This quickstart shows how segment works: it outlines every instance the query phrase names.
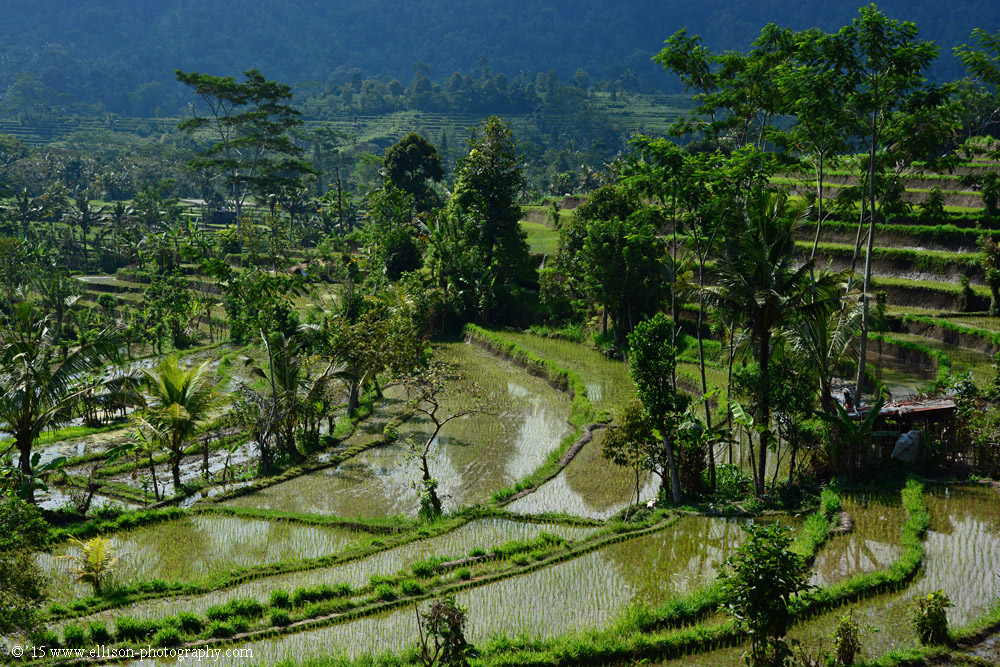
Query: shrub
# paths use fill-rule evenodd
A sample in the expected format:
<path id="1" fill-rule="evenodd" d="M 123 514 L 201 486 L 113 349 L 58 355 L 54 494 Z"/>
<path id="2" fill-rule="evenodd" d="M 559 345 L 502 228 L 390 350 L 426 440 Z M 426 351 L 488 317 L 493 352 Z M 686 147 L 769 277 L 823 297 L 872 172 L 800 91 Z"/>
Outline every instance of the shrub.
<path id="1" fill-rule="evenodd" d="M 750 495 L 753 483 L 752 477 L 740 470 L 738 466 L 727 464 L 721 464 L 716 467 L 716 488 L 713 496 L 719 501 L 735 501 L 743 499 Z"/>
<path id="2" fill-rule="evenodd" d="M 97 621 L 91 621 L 88 626 L 88 632 L 91 644 L 105 644 L 110 643 L 112 636 L 105 623 Z"/>
<path id="3" fill-rule="evenodd" d="M 724 608 L 737 622 L 749 638 L 751 645 L 747 658 L 752 667 L 776 664 L 790 655 L 784 637 L 793 619 L 789 606 L 792 597 L 808 589 L 807 578 L 808 568 L 803 558 L 789 550 L 792 541 L 790 528 L 779 524 L 751 525 L 742 528 L 748 533 L 747 539 L 726 562 L 719 576 L 725 601 Z"/>
<path id="4" fill-rule="evenodd" d="M 223 620 L 228 617 L 228 612 L 227 605 L 223 604 L 218 605 L 213 605 L 208 607 L 205 612 L 206 618 L 210 621 Z"/>
<path id="5" fill-rule="evenodd" d="M 63 627 L 63 645 L 69 648 L 82 648 L 85 644 L 85 633 L 82 627 L 72 624 L 68 624 Z"/>
<path id="6" fill-rule="evenodd" d="M 269 598 L 269 606 L 280 609 L 287 609 L 290 605 L 290 596 L 287 591 L 280 589 L 276 589 L 271 591 Z"/>
<path id="7" fill-rule="evenodd" d="M 175 646 L 181 644 L 181 634 L 180 629 L 174 626 L 161 627 L 153 636 L 151 642 L 153 646 L 163 647 Z"/>
<path id="8" fill-rule="evenodd" d="M 216 620 L 211 622 L 208 627 L 209 636 L 213 638 L 227 638 L 233 636 L 235 632 L 232 625 L 229 621 Z"/>
<path id="9" fill-rule="evenodd" d="M 151 592 L 160 593 L 168 591 L 170 587 L 165 581 L 158 579 L 151 579 L 145 583 L 145 590 Z"/>
<path id="10" fill-rule="evenodd" d="M 157 631 L 158 627 L 155 621 L 137 619 L 130 617 L 121 617 L 115 620 L 115 634 L 117 639 L 121 641 L 136 641 L 147 638 Z"/>
<path id="11" fill-rule="evenodd" d="M 430 578 L 437 571 L 437 563 L 428 559 L 427 561 L 419 561 L 415 562 L 411 565 L 411 569 L 414 575 L 419 578 Z"/>
<path id="12" fill-rule="evenodd" d="M 298 588 L 292 591 L 290 598 L 290 603 L 292 607 L 297 607 L 308 601 L 311 588 Z"/>
<path id="13" fill-rule="evenodd" d="M 391 601 L 396 599 L 397 594 L 394 588 L 386 582 L 375 586 L 375 597 L 381 601 Z"/>
<path id="14" fill-rule="evenodd" d="M 59 636 L 53 629 L 43 629 L 32 633 L 30 637 L 32 642 L 35 646 L 58 647 L 60 646 Z"/>
<path id="15" fill-rule="evenodd" d="M 470 649 L 464 636 L 464 629 L 466 618 L 466 611 L 459 606 L 452 595 L 443 599 L 435 600 L 423 614 L 417 611 L 418 623 L 424 628 L 420 635 L 420 644 L 418 648 L 422 664 L 436 664 L 445 667 L 467 667 L 468 663 L 467 657 Z"/>
<path id="16" fill-rule="evenodd" d="M 229 621 L 235 633 L 245 633 L 249 628 L 250 624 L 248 619 L 242 616 L 235 616 Z"/>
<path id="17" fill-rule="evenodd" d="M 291 621 L 288 611 L 281 609 L 272 609 L 270 613 L 270 621 L 271 625 L 281 627 L 289 625 Z"/>
<path id="18" fill-rule="evenodd" d="M 837 627 L 834 633 L 834 647 L 838 664 L 846 666 L 854 665 L 855 658 L 860 649 L 860 628 L 855 620 L 853 619 L 853 609 L 850 614 L 840 617 Z"/>
<path id="19" fill-rule="evenodd" d="M 404 596 L 415 596 L 424 593 L 424 588 L 416 581 L 407 579 L 402 581 L 400 584 L 400 590 Z"/>
<path id="20" fill-rule="evenodd" d="M 467 567 L 457 569 L 454 573 L 454 578 L 461 580 L 470 580 L 472 576 L 471 570 Z"/>
<path id="21" fill-rule="evenodd" d="M 206 617 L 211 621 L 220 620 L 227 620 L 238 616 L 246 618 L 257 618 L 261 616 L 263 612 L 263 605 L 257 600 L 253 598 L 240 598 L 231 600 L 221 605 L 214 605 L 208 608 L 205 613 Z"/>
<path id="22" fill-rule="evenodd" d="M 182 631 L 189 634 L 195 634 L 200 632 L 203 627 L 203 621 L 199 616 L 191 612 L 180 612 L 177 618 Z"/>
<path id="23" fill-rule="evenodd" d="M 924 645 L 931 645 L 946 644 L 949 638 L 947 615 L 947 609 L 953 606 L 948 596 L 944 594 L 943 590 L 938 590 L 916 599 L 916 611 L 912 621 L 919 640 Z"/>
<path id="24" fill-rule="evenodd" d="M 471 557 L 478 557 L 486 555 L 486 551 L 481 548 L 474 548 L 467 553 Z"/>
<path id="25" fill-rule="evenodd" d="M 299 588 L 294 590 L 290 598 L 291 606 L 296 607 L 309 602 L 314 602 L 328 599 L 336 597 L 343 597 L 351 595 L 353 590 L 349 584 L 344 583 L 340 583 L 332 587 L 324 584 L 319 586 Z"/>
<path id="26" fill-rule="evenodd" d="M 263 606 L 260 601 L 254 598 L 240 598 L 229 601 L 228 605 L 231 616 L 237 616 L 247 618 L 259 618 L 263 613 Z"/>

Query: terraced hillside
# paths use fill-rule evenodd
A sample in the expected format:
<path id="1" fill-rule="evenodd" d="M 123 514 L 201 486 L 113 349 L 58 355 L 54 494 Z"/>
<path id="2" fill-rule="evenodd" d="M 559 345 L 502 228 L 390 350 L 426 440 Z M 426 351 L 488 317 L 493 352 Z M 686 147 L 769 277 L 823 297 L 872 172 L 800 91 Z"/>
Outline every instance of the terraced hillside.
<path id="1" fill-rule="evenodd" d="M 411 650 L 417 635 L 413 605 L 450 593 L 468 610 L 468 638 L 480 647 L 476 665 L 575 663 L 580 650 L 608 664 L 625 664 L 637 658 L 674 664 L 727 664 L 742 652 L 745 636 L 715 614 L 721 601 L 714 574 L 745 536 L 740 527 L 747 519 L 736 507 L 723 516 L 705 506 L 620 514 L 629 493 L 628 471 L 596 463 L 601 437 L 581 438 L 620 410 L 633 391 L 622 367 L 575 343 L 469 328 L 467 341 L 436 347 L 435 355 L 448 359 L 506 407 L 498 414 L 470 416 L 442 440 L 435 464 L 442 479 L 457 482 L 446 488 L 451 514 L 435 523 L 418 522 L 407 479 L 415 479 L 414 462 L 400 456 L 399 443 L 424 427 L 390 390 L 351 436 L 276 478 L 204 488 L 188 508 L 153 509 L 99 525 L 126 558 L 108 594 L 96 595 L 73 579 L 61 557 L 77 548 L 63 542 L 38 562 L 53 577 L 46 643 L 71 647 L 99 641 L 120 651 L 148 646 L 172 648 L 218 647 L 220 664 L 298 662 Z M 876 497 L 829 493 L 811 516 L 774 515 L 765 520 L 790 524 L 797 534 L 792 548 L 811 562 L 814 589 L 797 600 L 793 635 L 815 649 L 851 603 L 865 597 L 857 612 L 881 632 L 865 644 L 866 657 L 915 644 L 910 626 L 877 610 L 905 606 L 913 595 L 944 586 L 962 602 L 948 613 L 958 639 L 973 638 L 998 622 L 992 602 L 1000 593 L 1000 580 L 989 574 L 1000 566 L 1000 494 L 983 486 L 926 486 L 913 481 Z M 844 511 L 853 517 L 853 532 L 833 534 Z M 175 664 L 177 659 L 160 653 L 138 664 Z M 104 657 L 87 664 L 137 664 L 133 659 Z M 48 659 L 33 664 L 75 664 L 72 659 Z M 128 464 L 118 485 L 128 486 Z"/>

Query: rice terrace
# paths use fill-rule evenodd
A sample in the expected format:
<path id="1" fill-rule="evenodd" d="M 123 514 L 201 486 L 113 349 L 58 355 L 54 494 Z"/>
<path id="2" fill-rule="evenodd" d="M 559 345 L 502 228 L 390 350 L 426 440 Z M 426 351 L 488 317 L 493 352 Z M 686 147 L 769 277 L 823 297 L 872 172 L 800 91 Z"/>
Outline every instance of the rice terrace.
<path id="1" fill-rule="evenodd" d="M 96 0 L 53 9 L 10 7 L 0 86 L 0 664 L 57 667 L 100 665 L 365 666 L 1000 665 L 1000 34 L 991 2 L 947 12 L 928 1 L 854 8 L 719 5 L 718 11 L 599 0 L 574 8 L 530 0 L 519 14 L 496 6 L 475 17 L 454 0 L 416 0 L 392 15 L 370 6 L 254 0 L 238 11 L 180 0 L 140 1 L 118 15 Z M 94 25 L 97 44 L 83 45 L 80 26 Z"/>

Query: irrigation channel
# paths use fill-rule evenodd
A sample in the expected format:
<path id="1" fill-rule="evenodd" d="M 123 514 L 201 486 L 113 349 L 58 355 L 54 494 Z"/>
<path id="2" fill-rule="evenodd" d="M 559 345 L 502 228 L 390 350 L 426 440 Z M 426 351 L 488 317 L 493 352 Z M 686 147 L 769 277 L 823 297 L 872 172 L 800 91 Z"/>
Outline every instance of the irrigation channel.
<path id="1" fill-rule="evenodd" d="M 417 523 L 419 469 L 406 443 L 427 437 L 431 425 L 415 416 L 401 424 L 396 440 L 381 440 L 383 429 L 405 411 L 406 395 L 393 386 L 348 444 L 359 445 L 357 455 L 247 493 L 197 499 L 188 510 L 150 525 L 109 533 L 122 559 L 116 575 L 122 595 L 97 604 L 88 587 L 74 582 L 63 556 L 75 548 L 63 543 L 38 561 L 53 580 L 49 593 L 64 612 L 51 619 L 50 628 L 59 634 L 71 626 L 116 628 L 145 623 L 149 633 L 125 645 L 155 643 L 154 629 L 174 626 L 184 615 L 199 617 L 206 627 L 178 639 L 188 645 L 209 642 L 252 649 L 255 665 L 341 655 L 351 658 L 411 648 L 417 635 L 414 605 L 448 591 L 468 610 L 467 637 L 480 645 L 499 636 L 527 642 L 609 630 L 640 606 L 650 610 L 705 591 L 715 580 L 719 566 L 741 542 L 747 518 L 662 511 L 632 525 L 611 519 L 632 501 L 636 478 L 601 457 L 602 428 L 578 450 L 570 447 L 583 431 L 578 405 L 561 384 L 480 344 L 452 343 L 436 347 L 435 356 L 454 365 L 458 374 L 442 406 L 446 411 L 461 407 L 471 393 L 480 393 L 491 410 L 455 421 L 438 436 L 431 464 L 448 517 L 435 524 Z M 1000 493 L 989 487 L 927 485 L 923 497 L 931 517 L 920 568 L 902 590 L 835 606 L 795 624 L 791 637 L 811 648 L 827 644 L 837 620 L 851 609 L 861 625 L 876 630 L 863 636 L 866 659 L 917 644 L 908 620 L 914 596 L 943 588 L 955 603 L 948 616 L 953 628 L 974 623 L 995 608 L 1000 587 Z M 812 556 L 810 584 L 823 588 L 838 586 L 858 575 L 885 572 L 904 557 L 903 527 L 909 519 L 898 492 L 842 494 L 843 509 L 853 518 L 853 531 L 826 538 Z M 504 339 L 580 380 L 592 419 L 612 418 L 635 393 L 625 366 L 575 343 L 507 332 Z M 702 652 L 664 664 L 735 665 L 745 648 L 739 645 Z M 886 364 L 882 371 L 903 385 L 924 373 Z M 660 480 L 646 475 L 639 479 L 640 499 L 654 497 Z M 688 622 L 717 627 L 724 619 L 710 610 Z M 508 502 L 510 487 L 531 478 L 530 490 Z M 765 518 L 801 528 L 804 517 L 781 515 Z M 173 659 L 122 662 L 132 665 L 175 664 Z M 245 618 L 231 619 L 229 609 L 249 609 Z M 231 621 L 228 636 L 210 629 Z M 248 664 L 222 655 L 216 664 Z M 321 454 L 317 461 L 337 461 L 335 451 Z M 271 622 L 283 608 L 290 612 L 283 623 Z M 75 443 L 56 443 L 52 452 L 76 447 Z M 279 601 L 281 591 L 291 594 L 291 604 Z M 975 650 L 995 651 L 988 640 Z"/>

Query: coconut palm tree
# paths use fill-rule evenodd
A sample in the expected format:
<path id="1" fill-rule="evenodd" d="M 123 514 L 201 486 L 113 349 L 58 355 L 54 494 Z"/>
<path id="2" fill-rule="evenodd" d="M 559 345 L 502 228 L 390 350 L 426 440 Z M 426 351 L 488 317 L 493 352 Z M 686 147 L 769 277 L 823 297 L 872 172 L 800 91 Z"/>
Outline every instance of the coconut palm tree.
<path id="1" fill-rule="evenodd" d="M 218 403 L 217 395 L 210 381 L 208 361 L 195 368 L 187 369 L 180 367 L 175 357 L 166 357 L 153 370 L 144 370 L 146 388 L 150 396 L 144 418 L 145 422 L 156 438 L 166 446 L 176 493 L 181 487 L 179 467 L 185 446 L 201 429 L 208 419 L 210 412 Z"/>
<path id="2" fill-rule="evenodd" d="M 86 380 L 88 373 L 102 367 L 107 361 L 118 361 L 120 341 L 115 332 L 106 328 L 63 356 L 57 330 L 51 318 L 41 314 L 28 302 L 22 301 L 16 305 L 13 313 L 0 329 L 0 429 L 11 433 L 19 456 L 19 468 L 23 479 L 33 479 L 33 444 L 42 432 L 68 422 L 82 393 L 88 390 Z M 34 502 L 33 485 L 28 486 L 26 501 Z"/>
<path id="3" fill-rule="evenodd" d="M 724 321 L 734 322 L 748 343 L 754 348 L 761 374 L 762 397 L 769 396 L 769 365 L 776 331 L 801 317 L 829 311 L 840 299 L 841 274 L 815 274 L 813 259 L 802 263 L 792 235 L 793 229 L 805 221 L 805 207 L 790 204 L 786 194 L 758 192 L 750 196 L 744 209 L 743 224 L 727 233 L 715 269 L 716 285 L 704 288 L 706 301 Z M 755 420 L 763 426 L 758 456 L 760 474 L 755 483 L 756 496 L 763 495 L 768 445 L 770 438 L 770 404 L 764 399 L 756 408 Z"/>
<path id="4" fill-rule="evenodd" d="M 70 542 L 78 548 L 78 553 L 60 556 L 56 558 L 71 561 L 75 568 L 70 571 L 76 576 L 78 583 L 87 583 L 93 586 L 95 595 L 101 596 L 102 586 L 110 576 L 121 558 L 116 553 L 112 539 L 100 536 L 96 536 L 85 542 L 73 537 L 68 538 Z"/>
<path id="5" fill-rule="evenodd" d="M 848 293 L 841 308 L 815 313 L 809 317 L 803 317 L 794 322 L 785 333 L 791 347 L 804 361 L 804 368 L 817 381 L 821 409 L 824 413 L 833 414 L 835 409 L 832 393 L 832 381 L 838 367 L 842 362 L 857 359 L 857 345 L 862 323 L 862 314 L 857 302 L 857 293 Z M 843 273 L 835 275 L 846 277 Z"/>
<path id="6" fill-rule="evenodd" d="M 72 199 L 72 205 L 63 217 L 73 231 L 77 225 L 81 228 L 81 236 L 84 259 L 84 271 L 88 266 L 88 253 L 87 236 L 91 228 L 97 223 L 105 209 L 101 207 L 92 209 L 85 194 L 79 193 Z"/>

